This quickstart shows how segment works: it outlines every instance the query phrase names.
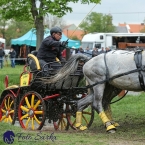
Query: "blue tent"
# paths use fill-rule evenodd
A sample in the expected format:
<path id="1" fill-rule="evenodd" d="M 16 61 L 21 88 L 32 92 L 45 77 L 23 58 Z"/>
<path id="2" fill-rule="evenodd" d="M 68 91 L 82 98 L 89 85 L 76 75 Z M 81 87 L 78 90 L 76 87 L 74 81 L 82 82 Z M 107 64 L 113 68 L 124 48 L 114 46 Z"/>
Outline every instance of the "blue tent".
<path id="1" fill-rule="evenodd" d="M 37 29 L 33 28 L 32 29 L 22 36 L 20 38 L 14 39 L 11 40 L 11 45 L 18 45 L 27 44 L 25 45 L 36 47 L 36 30 Z M 74 40 L 69 39 L 68 42 L 68 47 L 72 47 L 79 48 L 80 46 L 80 41 Z M 50 31 L 49 29 L 45 29 L 44 34 L 44 38 L 45 38 L 50 35 Z M 66 41 L 68 39 L 63 33 L 62 36 L 61 41 Z"/>

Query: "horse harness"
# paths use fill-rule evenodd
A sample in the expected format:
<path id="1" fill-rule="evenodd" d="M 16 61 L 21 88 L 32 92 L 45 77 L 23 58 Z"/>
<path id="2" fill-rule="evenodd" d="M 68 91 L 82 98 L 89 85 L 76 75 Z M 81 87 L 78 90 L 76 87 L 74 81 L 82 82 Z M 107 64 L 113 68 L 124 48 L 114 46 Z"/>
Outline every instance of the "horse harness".
<path id="1" fill-rule="evenodd" d="M 140 74 L 138 74 L 140 85 L 143 90 L 145 90 L 145 85 L 142 73 L 141 71 L 145 71 L 145 65 L 142 65 L 142 50 L 137 50 L 134 55 L 134 59 L 137 69 L 139 69 L 138 72 Z"/>
<path id="2" fill-rule="evenodd" d="M 106 79 L 102 81 L 94 83 L 94 84 L 86 86 L 87 88 L 91 88 L 99 84 L 103 84 L 103 83 L 111 81 L 116 78 L 118 78 L 122 76 L 137 72 L 139 73 L 138 75 L 141 88 L 144 90 L 145 90 L 145 85 L 142 73 L 142 71 L 145 71 L 145 65 L 142 65 L 142 50 L 138 49 L 135 51 L 134 58 L 134 60 L 137 68 L 133 70 L 123 73 L 116 75 L 110 78 L 109 75 L 109 70 L 107 65 L 106 58 L 107 53 L 104 54 L 104 60 L 106 68 Z"/>

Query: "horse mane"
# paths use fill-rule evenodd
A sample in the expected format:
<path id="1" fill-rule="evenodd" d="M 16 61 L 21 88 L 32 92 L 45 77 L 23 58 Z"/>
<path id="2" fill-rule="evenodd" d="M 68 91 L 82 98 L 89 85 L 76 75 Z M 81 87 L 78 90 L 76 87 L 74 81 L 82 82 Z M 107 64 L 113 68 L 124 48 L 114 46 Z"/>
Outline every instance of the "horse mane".
<path id="1" fill-rule="evenodd" d="M 66 79 L 70 74 L 75 72 L 77 69 L 79 61 L 80 60 L 82 59 L 84 61 L 88 61 L 89 59 L 86 55 L 79 53 L 77 54 L 76 54 L 70 57 L 70 58 L 64 66 L 59 70 L 57 74 L 53 76 L 48 79 L 43 79 L 44 83 L 55 83 L 60 80 L 62 79 Z"/>

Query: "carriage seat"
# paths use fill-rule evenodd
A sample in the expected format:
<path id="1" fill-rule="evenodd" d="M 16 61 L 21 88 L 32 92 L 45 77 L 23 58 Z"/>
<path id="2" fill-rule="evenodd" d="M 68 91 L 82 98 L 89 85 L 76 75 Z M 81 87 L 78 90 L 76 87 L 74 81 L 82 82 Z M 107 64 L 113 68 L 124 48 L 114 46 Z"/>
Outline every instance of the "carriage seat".
<path id="1" fill-rule="evenodd" d="M 27 61 L 30 68 L 32 72 L 35 72 L 36 70 L 36 72 L 41 70 L 40 64 L 38 58 L 36 57 L 37 53 L 37 51 L 32 51 L 31 54 L 28 54 Z"/>
<path id="2" fill-rule="evenodd" d="M 38 51 L 35 50 L 30 53 L 33 54 L 35 56 L 37 56 Z"/>
<path id="3" fill-rule="evenodd" d="M 41 76 L 48 76 L 48 75 L 45 75 L 47 74 L 43 72 L 39 72 L 41 71 L 45 68 L 41 68 L 40 62 L 39 61 L 37 57 L 36 58 L 37 54 L 37 51 L 32 51 L 31 54 L 28 54 L 27 61 L 28 64 L 32 73 L 34 74 L 38 73 L 40 73 L 36 75 Z M 50 76 L 55 75 L 58 69 L 59 69 L 63 66 L 62 65 L 55 62 L 51 62 L 47 64 L 49 70 L 49 76 Z"/>

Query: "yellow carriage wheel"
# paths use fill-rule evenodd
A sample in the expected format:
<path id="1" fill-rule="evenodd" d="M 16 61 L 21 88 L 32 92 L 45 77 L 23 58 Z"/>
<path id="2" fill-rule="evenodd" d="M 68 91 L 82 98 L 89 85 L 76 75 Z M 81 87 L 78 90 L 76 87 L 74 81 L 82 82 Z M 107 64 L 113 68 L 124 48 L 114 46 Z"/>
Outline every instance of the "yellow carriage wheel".
<path id="1" fill-rule="evenodd" d="M 22 98 L 19 104 L 18 111 L 18 116 L 19 122 L 22 128 L 26 129 L 39 130 L 43 127 L 45 121 L 46 115 L 46 106 L 44 101 L 41 96 L 41 95 L 34 91 L 29 91 L 31 92 L 26 93 Z"/>
<path id="2" fill-rule="evenodd" d="M 0 122 L 6 122 L 12 124 L 14 124 L 14 119 L 15 121 L 14 114 L 14 105 L 15 97 L 11 94 L 10 93 L 6 94 L 7 95 L 3 98 L 0 108 Z"/>
<path id="3" fill-rule="evenodd" d="M 82 124 L 83 126 L 87 126 L 88 129 L 92 124 L 94 119 L 94 110 L 91 105 L 87 105 L 89 106 L 86 106 L 84 110 L 82 112 Z M 67 113 L 66 115 L 68 122 L 72 129 L 76 130 L 77 128 L 75 127 L 76 121 L 76 110 L 77 112 L 76 107 L 75 109 L 73 105 L 67 105 Z"/>

